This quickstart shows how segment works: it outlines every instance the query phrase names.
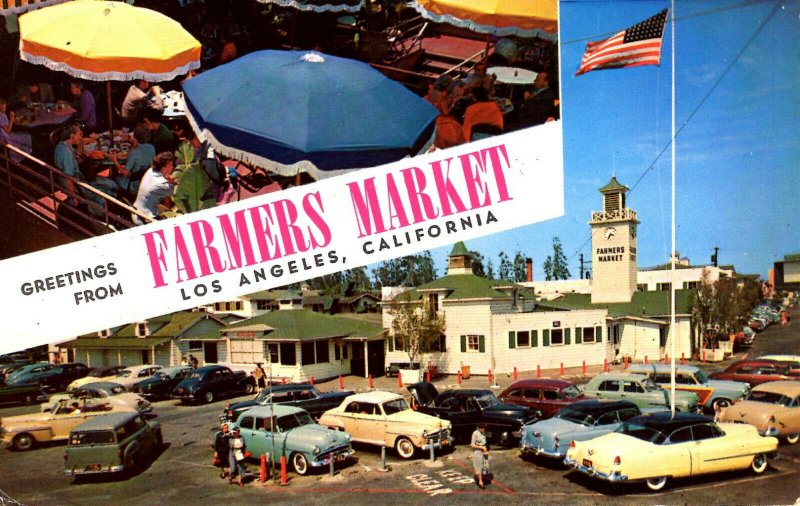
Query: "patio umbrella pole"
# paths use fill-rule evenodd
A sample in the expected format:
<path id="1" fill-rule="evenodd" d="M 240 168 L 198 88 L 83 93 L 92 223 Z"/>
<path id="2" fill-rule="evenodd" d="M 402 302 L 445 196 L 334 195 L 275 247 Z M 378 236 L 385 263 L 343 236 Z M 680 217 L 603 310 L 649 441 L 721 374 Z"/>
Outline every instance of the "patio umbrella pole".
<path id="1" fill-rule="evenodd" d="M 113 132 L 112 115 L 112 105 L 111 86 L 110 81 L 106 81 L 107 103 L 108 117 L 109 131 Z"/>

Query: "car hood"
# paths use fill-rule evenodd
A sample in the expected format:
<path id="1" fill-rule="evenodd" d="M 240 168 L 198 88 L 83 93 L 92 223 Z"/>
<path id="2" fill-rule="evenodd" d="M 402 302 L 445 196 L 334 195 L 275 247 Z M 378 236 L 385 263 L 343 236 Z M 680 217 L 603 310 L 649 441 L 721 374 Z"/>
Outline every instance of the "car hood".
<path id="1" fill-rule="evenodd" d="M 710 379 L 706 385 L 719 391 L 730 392 L 740 392 L 743 394 L 749 390 L 749 386 L 747 383 L 728 380 L 720 380 Z"/>
<path id="2" fill-rule="evenodd" d="M 680 390 L 675 390 L 675 400 L 677 405 L 688 406 L 697 405 L 699 401 L 698 395 L 693 392 L 684 391 Z M 665 405 L 669 406 L 671 403 L 670 399 L 671 393 L 670 389 L 667 388 L 663 389 L 665 401 Z"/>
<path id="3" fill-rule="evenodd" d="M 773 413 L 780 409 L 780 406 L 768 403 L 744 400 L 746 401 L 740 401 L 726 408 L 721 415 L 721 420 L 727 422 L 743 422 L 755 425 L 759 427 L 765 423 Z"/>
<path id="4" fill-rule="evenodd" d="M 176 385 L 175 389 L 182 388 L 189 390 L 190 388 L 199 384 L 202 382 L 202 379 L 183 379 Z"/>
<path id="5" fill-rule="evenodd" d="M 419 382 L 407 386 L 407 390 L 411 393 L 417 403 L 421 405 L 428 405 L 434 401 L 439 396 L 439 392 L 433 384 L 429 382 Z"/>
<path id="6" fill-rule="evenodd" d="M 536 415 L 536 410 L 528 407 L 501 402 L 486 408 L 483 411 L 485 415 L 494 416 L 499 416 L 519 418 L 525 420 L 529 419 Z"/>
<path id="7" fill-rule="evenodd" d="M 566 420 L 555 418 L 550 418 L 531 424 L 525 425 L 523 429 L 523 438 L 529 435 L 532 435 L 537 432 L 544 434 L 563 434 L 587 429 L 586 426 Z"/>
<path id="8" fill-rule="evenodd" d="M 334 447 L 349 444 L 350 438 L 348 433 L 329 429 L 320 425 L 314 424 L 310 424 L 295 428 L 289 431 L 287 435 L 287 443 L 293 448 L 302 448 L 306 447 L 310 450 L 314 446 L 318 447 L 322 451 Z"/>
<path id="9" fill-rule="evenodd" d="M 450 421 L 440 419 L 436 417 L 422 413 L 409 409 L 387 416 L 387 422 L 404 423 L 417 425 L 420 429 L 438 430 L 441 428 L 450 428 L 452 424 Z"/>

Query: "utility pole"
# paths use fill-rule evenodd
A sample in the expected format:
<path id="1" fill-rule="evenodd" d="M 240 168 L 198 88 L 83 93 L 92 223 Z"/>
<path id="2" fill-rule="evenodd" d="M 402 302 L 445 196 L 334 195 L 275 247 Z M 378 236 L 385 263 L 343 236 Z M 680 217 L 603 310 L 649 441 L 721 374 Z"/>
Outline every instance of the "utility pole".
<path id="1" fill-rule="evenodd" d="M 591 279 L 590 271 L 591 272 L 588 266 L 590 266 L 592 262 L 590 261 L 585 261 L 583 253 L 579 253 L 580 269 L 580 279 Z"/>
<path id="2" fill-rule="evenodd" d="M 718 267 L 718 253 L 719 247 L 714 246 L 714 252 L 711 257 L 711 262 L 714 267 Z"/>

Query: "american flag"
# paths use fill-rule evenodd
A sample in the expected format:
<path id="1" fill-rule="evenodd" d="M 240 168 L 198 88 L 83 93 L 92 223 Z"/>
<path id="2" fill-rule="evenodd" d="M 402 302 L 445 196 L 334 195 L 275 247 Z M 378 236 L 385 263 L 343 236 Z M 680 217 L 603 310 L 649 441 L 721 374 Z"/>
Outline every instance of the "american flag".
<path id="1" fill-rule="evenodd" d="M 662 40 L 668 12 L 667 8 L 656 15 L 621 32 L 607 39 L 587 43 L 580 67 L 576 75 L 595 70 L 660 64 Z"/>

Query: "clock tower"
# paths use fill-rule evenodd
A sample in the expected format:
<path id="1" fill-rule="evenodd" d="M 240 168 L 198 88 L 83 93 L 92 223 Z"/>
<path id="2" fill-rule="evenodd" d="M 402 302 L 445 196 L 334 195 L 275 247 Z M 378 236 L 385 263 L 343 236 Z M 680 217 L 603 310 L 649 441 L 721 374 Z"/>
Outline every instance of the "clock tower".
<path id="1" fill-rule="evenodd" d="M 590 223 L 592 234 L 592 278 L 591 299 L 592 303 L 628 303 L 637 289 L 637 226 L 639 222 L 634 211 L 626 207 L 626 193 L 629 189 L 618 182 L 615 176 L 607 184 L 599 190 L 603 196 L 603 211 L 593 212 Z"/>

